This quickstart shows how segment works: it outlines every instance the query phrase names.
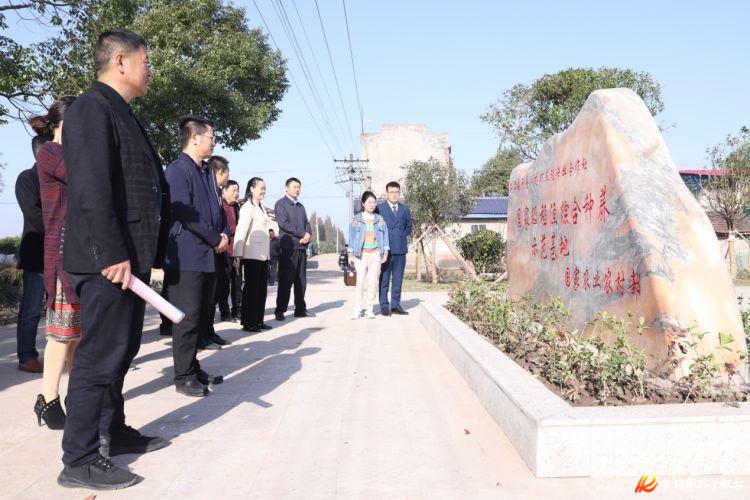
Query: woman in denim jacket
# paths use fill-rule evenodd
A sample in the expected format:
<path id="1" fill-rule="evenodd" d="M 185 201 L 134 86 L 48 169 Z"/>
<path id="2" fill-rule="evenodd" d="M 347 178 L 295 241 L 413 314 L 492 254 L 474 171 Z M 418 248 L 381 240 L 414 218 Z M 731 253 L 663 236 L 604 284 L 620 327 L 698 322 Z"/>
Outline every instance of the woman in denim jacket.
<path id="1" fill-rule="evenodd" d="M 354 293 L 354 308 L 351 319 L 359 319 L 362 315 L 362 310 L 367 318 L 374 318 L 373 307 L 377 302 L 377 294 L 379 287 L 379 278 L 381 266 L 388 259 L 389 247 L 388 229 L 385 222 L 381 216 L 374 213 L 377 203 L 376 197 L 372 191 L 366 191 L 362 194 L 361 203 L 363 210 L 352 219 L 349 229 L 349 243 L 348 252 L 349 262 L 354 265 L 357 273 L 357 282 Z"/>

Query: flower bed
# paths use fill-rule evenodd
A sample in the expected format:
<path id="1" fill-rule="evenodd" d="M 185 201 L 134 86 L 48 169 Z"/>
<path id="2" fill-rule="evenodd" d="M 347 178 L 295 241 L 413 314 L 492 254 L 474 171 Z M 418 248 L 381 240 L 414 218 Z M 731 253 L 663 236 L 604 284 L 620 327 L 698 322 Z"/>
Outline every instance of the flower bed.
<path id="1" fill-rule="evenodd" d="M 690 376 L 675 382 L 665 376 L 666 370 L 648 370 L 646 353 L 631 341 L 629 330 L 635 320 L 635 329 L 640 334 L 648 328 L 641 319 L 619 318 L 603 312 L 591 323 L 585 334 L 567 331 L 564 325 L 570 313 L 559 300 L 544 304 L 536 304 L 530 296 L 516 302 L 507 299 L 504 285 L 463 281 L 454 286 L 447 308 L 470 327 L 485 337 L 564 399 L 577 406 L 723 401 L 728 402 L 747 401 L 750 388 L 745 384 L 729 383 L 729 376 L 720 377 L 721 368 L 711 355 L 698 357 L 692 364 Z M 688 341 L 699 342 L 702 334 L 689 332 Z"/>

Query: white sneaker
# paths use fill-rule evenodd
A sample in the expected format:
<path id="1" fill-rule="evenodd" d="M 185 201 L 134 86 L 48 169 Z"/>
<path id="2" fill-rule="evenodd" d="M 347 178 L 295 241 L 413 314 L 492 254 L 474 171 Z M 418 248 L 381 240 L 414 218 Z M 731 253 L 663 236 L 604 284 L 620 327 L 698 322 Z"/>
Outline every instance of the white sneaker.
<path id="1" fill-rule="evenodd" d="M 352 313 L 351 318 L 352 320 L 356 320 L 360 318 L 361 316 L 361 310 L 356 310 Z"/>
<path id="2" fill-rule="evenodd" d="M 375 314 L 373 312 L 371 308 L 365 311 L 365 317 L 369 319 L 373 319 L 375 318 Z"/>

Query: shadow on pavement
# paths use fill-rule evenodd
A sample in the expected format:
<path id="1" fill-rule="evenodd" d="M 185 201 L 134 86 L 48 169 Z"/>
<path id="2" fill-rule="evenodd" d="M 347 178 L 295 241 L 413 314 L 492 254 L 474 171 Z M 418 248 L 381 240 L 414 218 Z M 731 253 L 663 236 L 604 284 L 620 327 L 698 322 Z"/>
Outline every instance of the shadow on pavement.
<path id="1" fill-rule="evenodd" d="M 232 350 L 247 350 L 249 359 L 240 361 L 234 357 L 241 371 L 234 373 L 221 384 L 214 387 L 212 394 L 204 398 L 192 399 L 185 396 L 186 405 L 170 412 L 143 426 L 140 431 L 146 434 L 157 435 L 170 439 L 197 430 L 220 417 L 242 403 L 252 403 L 264 408 L 273 406 L 262 398 L 287 381 L 296 373 L 302 369 L 302 358 L 321 352 L 320 348 L 298 348 L 314 333 L 324 328 L 305 328 L 297 333 L 285 335 L 269 341 L 257 341 L 249 344 L 232 346 L 215 352 L 220 355 Z M 149 394 L 172 384 L 172 374 L 168 373 L 156 380 L 130 390 L 125 396 L 129 398 L 143 394 Z M 239 388 L 242 390 L 235 401 L 227 405 L 217 405 L 210 399 L 215 395 L 221 395 L 224 387 L 233 389 L 223 394 L 230 394 Z M 137 455 L 125 456 L 125 463 L 131 463 L 138 459 Z M 214 356 L 201 360 L 205 363 Z M 231 363 L 221 363 L 225 366 Z"/>

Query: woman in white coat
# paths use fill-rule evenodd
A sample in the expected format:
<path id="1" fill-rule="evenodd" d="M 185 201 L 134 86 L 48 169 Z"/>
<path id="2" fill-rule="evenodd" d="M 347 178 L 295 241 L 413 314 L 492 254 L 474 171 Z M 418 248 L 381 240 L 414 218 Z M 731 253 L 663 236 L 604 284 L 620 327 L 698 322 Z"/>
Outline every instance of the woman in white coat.
<path id="1" fill-rule="evenodd" d="M 265 183 L 262 178 L 254 177 L 248 183 L 246 193 L 246 201 L 240 210 L 234 241 L 233 254 L 235 267 L 243 266 L 245 281 L 242 292 L 241 313 L 242 330 L 250 332 L 257 332 L 272 328 L 263 321 L 266 298 L 269 267 L 270 240 L 269 231 L 272 227 L 271 220 L 261 202 L 265 198 L 266 188 Z"/>

